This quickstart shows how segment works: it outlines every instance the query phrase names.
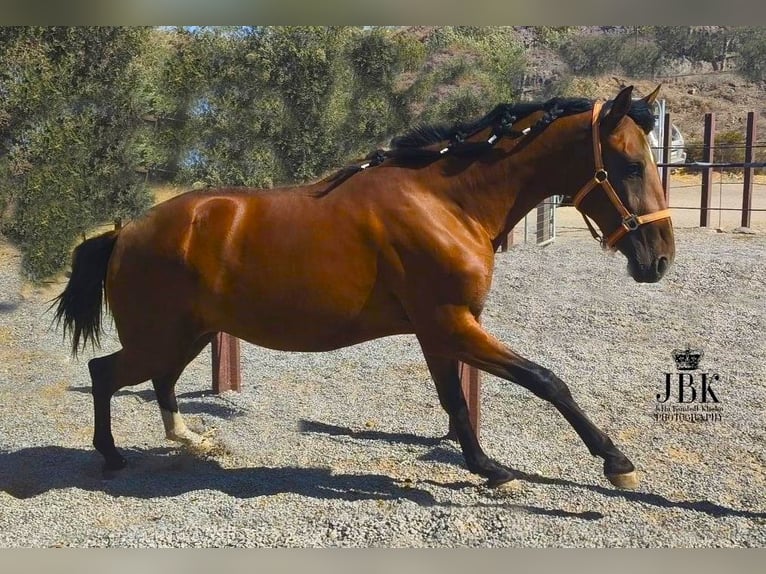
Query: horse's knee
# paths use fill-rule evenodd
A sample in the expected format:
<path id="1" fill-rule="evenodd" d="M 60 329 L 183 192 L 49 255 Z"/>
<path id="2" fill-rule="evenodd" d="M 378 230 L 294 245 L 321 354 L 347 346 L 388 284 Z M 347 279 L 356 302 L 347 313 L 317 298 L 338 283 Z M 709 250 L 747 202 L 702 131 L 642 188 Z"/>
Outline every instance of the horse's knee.
<path id="1" fill-rule="evenodd" d="M 531 373 L 532 384 L 528 386 L 536 396 L 553 403 L 563 400 L 570 400 L 572 397 L 569 387 L 549 369 L 537 366 Z"/>

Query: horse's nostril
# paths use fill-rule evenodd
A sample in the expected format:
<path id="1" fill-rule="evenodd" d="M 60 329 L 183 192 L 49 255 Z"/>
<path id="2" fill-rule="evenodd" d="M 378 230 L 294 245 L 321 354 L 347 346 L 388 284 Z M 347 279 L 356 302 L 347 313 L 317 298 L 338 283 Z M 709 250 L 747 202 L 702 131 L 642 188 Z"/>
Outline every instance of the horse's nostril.
<path id="1" fill-rule="evenodd" d="M 669 265 L 667 257 L 661 256 L 657 261 L 656 266 L 657 272 L 661 277 L 665 273 Z"/>

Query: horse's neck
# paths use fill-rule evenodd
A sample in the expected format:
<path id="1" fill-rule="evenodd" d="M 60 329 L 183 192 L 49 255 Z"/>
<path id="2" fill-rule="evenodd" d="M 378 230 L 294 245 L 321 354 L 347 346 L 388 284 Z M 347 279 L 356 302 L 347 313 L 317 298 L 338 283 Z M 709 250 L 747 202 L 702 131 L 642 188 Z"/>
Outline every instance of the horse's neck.
<path id="1" fill-rule="evenodd" d="M 508 232 L 533 208 L 550 195 L 545 161 L 521 152 L 489 164 L 478 160 L 473 163 L 459 175 L 447 178 L 449 188 L 447 192 L 462 208 L 471 219 L 480 223 L 493 240 Z"/>
<path id="2" fill-rule="evenodd" d="M 493 150 L 487 153 L 498 153 L 498 158 L 491 162 L 491 156 L 476 159 L 462 171 L 445 179 L 445 185 L 450 188 L 448 192 L 470 217 L 481 224 L 492 239 L 497 240 L 512 229 L 528 212 L 551 195 L 575 193 L 577 184 L 584 184 L 592 173 L 588 164 L 590 128 L 588 113 L 561 117 L 552 125 L 533 135 L 515 139 L 501 140 Z M 519 130 L 528 127 L 538 119 L 540 115 L 531 115 L 527 121 L 521 120 Z"/>

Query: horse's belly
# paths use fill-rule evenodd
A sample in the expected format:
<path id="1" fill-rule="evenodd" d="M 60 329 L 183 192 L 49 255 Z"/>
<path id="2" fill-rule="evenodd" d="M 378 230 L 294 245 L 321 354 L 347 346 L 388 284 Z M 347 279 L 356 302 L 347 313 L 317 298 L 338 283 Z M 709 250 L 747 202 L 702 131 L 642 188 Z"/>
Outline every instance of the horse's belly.
<path id="1" fill-rule="evenodd" d="M 311 352 L 325 351 L 348 346 L 377 338 L 411 331 L 409 322 L 400 316 L 398 309 L 393 309 L 389 314 L 381 313 L 382 309 L 377 309 L 373 312 L 363 312 L 354 318 L 342 317 L 334 317 L 312 313 L 304 313 L 300 315 L 287 311 L 280 313 L 278 309 L 272 309 L 268 312 L 252 314 L 250 321 L 230 320 L 220 329 L 253 344 L 277 350 Z"/>
<path id="2" fill-rule="evenodd" d="M 220 329 L 254 344 L 274 349 L 294 351 L 324 351 L 351 345 L 372 339 L 411 331 L 409 321 L 399 301 L 379 282 L 372 277 L 356 277 L 323 282 L 307 282 L 296 285 L 282 282 L 278 287 L 267 282 L 253 287 L 246 296 L 233 298 L 229 297 L 219 306 L 216 319 Z"/>

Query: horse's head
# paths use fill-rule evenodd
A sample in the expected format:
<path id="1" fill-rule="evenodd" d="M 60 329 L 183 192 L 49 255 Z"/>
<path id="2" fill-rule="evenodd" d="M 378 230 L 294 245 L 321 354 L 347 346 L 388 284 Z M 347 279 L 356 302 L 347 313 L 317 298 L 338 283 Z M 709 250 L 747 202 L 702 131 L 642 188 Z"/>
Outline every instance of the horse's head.
<path id="1" fill-rule="evenodd" d="M 605 248 L 618 250 L 627 257 L 629 274 L 638 282 L 656 282 L 662 277 L 674 259 L 675 251 L 673 231 L 669 212 L 655 162 L 646 136 L 652 128 L 654 119 L 651 108 L 660 87 L 641 100 L 631 100 L 632 86 L 622 90 L 614 100 L 603 105 L 597 101 L 592 112 L 591 130 L 595 162 L 593 178 L 580 189 L 573 199 L 573 203 L 583 214 L 593 219 L 604 235 L 602 242 Z M 598 236 L 586 218 L 594 238 Z"/>

